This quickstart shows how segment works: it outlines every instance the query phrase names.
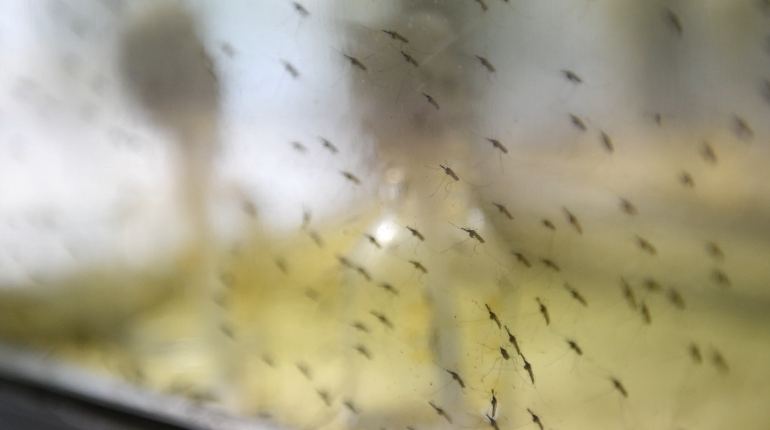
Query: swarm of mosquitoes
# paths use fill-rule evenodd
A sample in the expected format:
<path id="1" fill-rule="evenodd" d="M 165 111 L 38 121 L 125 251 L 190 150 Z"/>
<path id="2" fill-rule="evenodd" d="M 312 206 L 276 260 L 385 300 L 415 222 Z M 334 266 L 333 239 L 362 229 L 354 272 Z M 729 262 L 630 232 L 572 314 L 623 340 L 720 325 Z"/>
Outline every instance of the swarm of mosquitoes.
<path id="1" fill-rule="evenodd" d="M 422 410 L 448 425 L 463 427 L 469 414 L 479 418 L 475 428 L 490 427 L 495 430 L 533 426 L 541 430 L 552 429 L 551 418 L 534 404 L 525 406 L 515 413 L 526 418 L 526 424 L 513 426 L 514 418 L 502 406 L 501 374 L 511 368 L 523 384 L 536 389 L 551 363 L 531 359 L 543 353 L 527 345 L 528 339 L 518 332 L 509 311 L 493 303 L 475 303 L 480 323 L 498 334 L 500 342 L 491 347 L 487 338 L 474 339 L 484 355 L 495 357 L 483 363 L 482 378 L 475 380 L 458 363 L 447 364 L 446 368 L 434 363 L 446 379 L 446 384 L 421 403 Z M 403 328 L 393 309 L 405 305 L 405 288 L 395 282 L 377 278 L 377 272 L 352 256 L 328 252 L 328 242 L 313 225 L 312 211 L 304 207 L 299 231 L 321 252 L 326 252 L 342 272 L 374 287 L 388 298 L 381 308 L 367 309 L 361 318 L 342 322 L 361 336 L 345 347 L 367 364 L 387 359 L 378 354 L 377 340 L 369 339 L 377 327 L 395 337 Z M 655 297 L 663 298 L 677 312 L 686 312 L 687 298 L 676 289 L 649 276 L 637 284 L 621 274 L 614 281 L 617 287 L 615 294 L 631 318 L 638 322 L 640 331 L 655 324 Z M 563 316 L 550 307 L 547 294 L 538 294 L 525 304 L 540 326 L 561 338 L 561 354 L 595 363 L 601 362 L 588 345 L 581 344 L 580 335 L 563 335 L 554 327 Z M 408 26 L 403 28 L 378 28 L 371 31 L 389 42 L 386 51 L 377 51 L 378 56 L 391 54 L 394 60 L 419 71 L 426 61 L 419 47 L 419 34 Z M 336 411 L 344 411 L 362 421 L 368 412 L 354 398 L 338 396 L 329 388 L 315 385 L 313 363 L 303 358 L 292 364 L 324 407 Z M 591 236 L 590 224 L 584 224 L 578 211 L 559 205 L 560 218 L 541 217 L 536 227 L 551 235 L 570 234 L 578 238 Z M 694 366 L 709 365 L 725 378 L 730 376 L 729 357 L 712 344 L 694 340 L 683 346 L 681 352 Z M 612 139 L 611 132 L 596 125 L 596 118 L 588 119 L 576 113 L 565 112 L 561 119 L 578 133 L 592 133 L 596 146 L 610 157 L 623 150 L 622 144 Z M 509 264 L 523 271 L 542 270 L 543 276 L 562 277 L 569 268 L 555 257 L 530 254 L 527 249 L 510 249 Z M 709 240 L 698 245 L 712 262 L 710 272 L 704 274 L 716 289 L 730 290 L 734 285 L 723 264 L 727 256 L 718 242 Z M 331 158 L 345 152 L 345 147 L 329 137 L 319 135 L 315 142 L 290 141 L 286 143 L 301 158 L 315 151 L 323 152 Z M 574 308 L 586 312 L 601 312 L 592 297 L 576 284 L 562 281 L 557 290 Z M 625 405 L 635 398 L 635 386 L 623 381 L 623 375 L 601 370 L 606 396 L 613 396 Z M 375 71 L 366 56 L 331 47 L 348 74 L 367 77 Z M 486 407 L 481 411 L 456 411 L 435 394 L 443 390 L 457 390 L 461 396 L 483 397 Z M 661 9 L 660 31 L 668 31 L 674 41 L 688 36 L 686 24 L 675 10 L 665 7 Z M 329 172 L 344 186 L 356 189 L 366 185 L 366 172 L 352 167 Z M 415 279 L 425 282 L 434 269 L 415 252 L 412 256 L 400 259 Z M 735 114 L 725 119 L 734 135 L 746 143 L 755 138 L 754 129 L 742 115 Z M 507 223 L 516 223 L 516 209 L 511 202 L 487 201 L 485 211 Z M 658 259 L 659 247 L 642 232 L 628 236 L 629 243 L 648 259 Z M 418 96 L 430 114 L 442 115 L 442 103 L 453 95 L 420 89 Z M 435 171 L 442 176 L 436 190 L 464 180 L 464 172 L 437 159 Z M 219 278 L 225 289 L 213 299 L 226 313 L 238 281 L 232 274 L 225 272 Z M 415 246 L 431 249 L 433 239 L 416 225 L 402 225 L 400 233 Z M 466 53 L 480 73 L 495 75 L 500 73 L 494 58 L 485 52 Z M 671 173 L 669 180 L 688 194 L 696 188 L 697 178 L 685 168 Z M 483 248 L 491 238 L 482 236 L 480 229 L 453 225 L 464 242 Z M 513 146 L 490 133 L 482 138 L 483 145 L 503 157 L 510 157 Z M 640 217 L 644 210 L 626 197 L 617 197 L 617 217 Z M 277 64 L 292 81 L 301 82 L 311 72 L 282 58 Z M 587 86 L 580 71 L 566 68 L 556 71 L 565 86 Z M 695 155 L 711 166 L 719 163 L 719 154 L 711 143 L 703 141 Z M 388 245 L 373 232 L 360 232 L 361 242 L 376 252 L 388 252 Z M 287 4 L 299 20 L 315 20 L 313 8 L 297 1 Z M 488 15 L 495 5 L 488 0 L 463 0 L 474 5 L 475 13 Z M 285 276 L 289 276 L 294 268 L 291 260 L 276 255 L 274 265 Z M 228 321 L 218 326 L 225 336 L 235 342 L 239 342 L 239 330 Z M 308 286 L 303 293 L 308 300 L 321 303 L 322 293 Z M 245 202 L 242 209 L 251 218 L 258 219 L 259 211 L 253 202 Z M 759 97 L 770 101 L 770 80 L 761 80 Z M 238 52 L 227 42 L 220 47 L 231 61 L 237 61 Z M 650 127 L 665 127 L 664 114 L 654 113 Z M 272 369 L 278 365 L 272 354 L 264 353 L 261 361 Z M 181 392 L 201 401 L 201 393 Z M 259 418 L 272 418 L 270 412 L 260 412 Z M 403 425 L 410 430 L 419 430 L 420 425 Z M 563 422 L 556 427 L 570 428 Z M 509 0 L 498 0 L 510 5 Z"/>
<path id="2" fill-rule="evenodd" d="M 527 358 L 527 347 L 514 333 L 502 310 L 489 303 L 479 303 L 478 308 L 493 330 L 497 330 L 506 342 L 493 348 L 485 345 L 486 339 L 477 339 L 482 346 L 493 351 L 498 361 L 511 362 L 529 386 L 538 387 L 538 373 L 547 370 Z M 616 278 L 618 300 L 624 301 L 641 326 L 651 326 L 655 321 L 651 295 L 663 297 L 679 312 L 687 309 L 685 297 L 674 288 L 665 286 L 652 278 L 644 279 L 638 287 L 622 276 Z M 487 409 L 477 415 L 488 426 L 498 430 L 507 426 L 499 400 L 500 392 L 483 384 L 483 389 L 472 388 L 479 383 L 462 374 L 459 366 L 453 369 L 440 367 L 450 379 L 448 383 L 463 394 L 485 392 Z M 389 40 L 393 57 L 416 69 L 421 68 L 420 50 L 412 48 L 420 39 L 407 28 L 382 28 L 372 30 Z M 681 351 L 694 365 L 709 364 L 722 375 L 730 375 L 728 360 L 718 348 L 693 341 Z M 352 257 L 335 254 L 335 258 L 341 269 L 380 289 L 398 301 L 402 291 L 391 283 L 376 279 L 373 272 Z M 595 127 L 596 145 L 610 156 L 623 149 L 613 141 L 610 133 L 575 113 L 567 113 L 563 120 L 580 133 L 588 133 Z M 387 332 L 396 333 L 400 322 L 388 311 L 381 309 L 369 309 L 368 320 L 356 320 L 345 323 L 364 336 L 372 334 L 372 325 L 379 325 Z M 726 256 L 718 242 L 708 241 L 700 246 L 713 261 L 713 271 L 708 274 L 715 288 L 729 289 L 733 286 L 729 276 L 720 266 Z M 549 273 L 560 274 L 565 270 L 554 258 L 528 255 L 522 250 L 512 250 L 510 256 L 512 264 L 517 264 L 524 270 L 533 270 L 539 266 Z M 351 398 L 335 398 L 329 390 L 313 387 L 326 408 L 338 407 L 357 417 L 365 415 L 365 411 Z M 634 398 L 634 386 L 624 382 L 620 375 L 605 372 L 603 377 L 607 390 L 624 403 Z M 671 32 L 673 40 L 686 37 L 687 30 L 676 10 L 664 7 L 661 11 L 661 31 Z M 456 425 L 466 413 L 451 410 L 435 398 L 425 401 L 424 408 L 449 425 Z M 531 312 L 540 316 L 540 324 L 551 330 L 560 316 L 550 310 L 548 301 L 542 294 L 530 302 Z M 346 63 L 350 73 L 368 75 L 374 70 L 365 57 L 335 49 L 342 63 Z M 585 312 L 592 312 L 592 300 L 576 286 L 565 281 L 559 291 Z M 732 133 L 747 142 L 754 138 L 754 131 L 746 119 L 736 113 L 725 121 L 732 124 Z M 592 234 L 582 226 L 580 214 L 562 206 L 561 212 L 568 229 L 580 237 Z M 311 228 L 311 212 L 305 209 L 300 230 L 322 251 L 326 243 L 319 232 Z M 487 211 L 507 222 L 515 222 L 514 208 L 504 202 L 489 201 Z M 629 240 L 642 253 L 654 259 L 658 254 L 658 246 L 642 234 L 635 234 Z M 572 353 L 578 359 L 591 356 L 592 352 L 581 345 L 578 337 L 562 336 L 565 353 Z M 468 53 L 480 71 L 490 74 L 499 73 L 494 59 L 480 53 Z M 366 341 L 349 345 L 352 351 L 368 362 L 382 359 Z M 617 199 L 618 216 L 637 217 L 643 211 L 625 196 Z M 351 169 L 332 172 L 355 188 L 365 183 L 365 173 Z M 542 430 L 549 429 L 548 418 L 531 405 L 522 409 L 532 424 Z M 696 178 L 686 170 L 671 173 L 670 182 L 677 182 L 684 190 L 696 188 Z M 420 91 L 425 103 L 440 115 L 442 100 L 452 95 Z M 414 226 L 402 226 L 404 235 L 419 244 L 429 245 L 432 239 Z M 581 86 L 586 84 L 579 71 L 565 68 L 558 72 L 567 85 Z M 718 164 L 718 153 L 710 143 L 704 141 L 697 155 L 708 164 Z M 319 137 L 316 144 L 319 151 L 325 151 L 333 157 L 345 150 L 326 137 Z M 429 276 L 431 267 L 426 267 L 415 252 L 415 257 L 402 260 L 420 277 Z M 463 173 L 447 165 L 436 163 L 444 176 L 442 181 L 457 182 L 462 180 Z M 455 226 L 467 235 L 466 240 L 483 247 L 486 241 L 477 229 Z M 371 247 L 381 252 L 388 248 L 372 232 L 362 232 L 361 239 Z M 509 155 L 509 147 L 500 139 L 486 136 L 484 141 L 503 157 Z M 289 78 L 300 81 L 305 76 L 300 68 L 285 60 L 280 62 Z M 313 19 L 313 11 L 298 2 L 293 2 L 292 7 L 300 19 Z M 558 220 L 541 218 L 540 227 L 556 235 Z M 301 362 L 295 366 L 308 381 L 312 380 L 311 365 Z M 289 142 L 301 157 L 313 149 L 299 142 Z M 278 256 L 275 262 L 281 272 L 288 275 L 291 263 Z M 484 0 L 471 0 L 478 5 L 477 14 L 487 14 L 491 6 Z M 652 126 L 663 127 L 663 114 L 656 112 Z M 319 292 L 309 288 L 305 295 L 312 300 L 319 300 Z M 272 358 L 264 362 L 273 367 Z M 408 425 L 408 429 L 415 430 L 418 426 Z"/>

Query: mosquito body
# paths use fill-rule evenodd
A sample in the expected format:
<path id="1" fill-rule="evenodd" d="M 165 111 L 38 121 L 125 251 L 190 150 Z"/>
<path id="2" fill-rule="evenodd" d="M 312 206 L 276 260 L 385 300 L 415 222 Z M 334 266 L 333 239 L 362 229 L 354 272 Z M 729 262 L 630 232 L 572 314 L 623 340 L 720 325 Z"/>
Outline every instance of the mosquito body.
<path id="1" fill-rule="evenodd" d="M 440 110 L 440 107 L 436 100 L 430 95 L 427 95 L 429 94 L 423 92 L 422 94 L 424 95 L 428 102 L 429 103 L 437 110 Z"/>
<path id="2" fill-rule="evenodd" d="M 476 55 L 475 57 L 479 60 L 482 65 L 491 73 L 497 72 L 496 71 L 496 69 L 492 64 L 487 58 Z"/>
<path id="3" fill-rule="evenodd" d="M 552 260 L 544 258 L 541 258 L 541 262 L 547 267 L 557 272 L 560 272 L 560 267 L 555 263 Z"/>
<path id="4" fill-rule="evenodd" d="M 348 180 L 355 184 L 356 185 L 360 185 L 361 183 L 360 179 L 351 173 L 344 171 L 339 172 Z"/>
<path id="5" fill-rule="evenodd" d="M 507 154 L 508 150 L 499 140 L 490 138 L 486 138 L 493 146 L 495 148 L 501 151 L 502 153 Z"/>
<path id="6" fill-rule="evenodd" d="M 546 322 L 546 325 L 550 325 L 550 317 L 547 309 L 540 298 L 538 297 L 537 296 L 536 300 L 539 305 L 539 310 L 543 316 Z"/>
<path id="7" fill-rule="evenodd" d="M 543 225 L 547 228 L 553 231 L 556 231 L 556 227 L 555 226 L 551 221 L 547 219 L 543 219 L 542 222 Z"/>
<path id="8" fill-rule="evenodd" d="M 502 327 L 500 322 L 497 316 L 491 309 L 488 304 L 484 304 L 488 312 L 490 320 L 494 321 L 497 325 L 500 330 Z"/>
<path id="9" fill-rule="evenodd" d="M 457 372 L 450 371 L 445 369 L 445 371 L 449 373 L 452 376 L 453 380 L 457 382 L 463 390 L 465 388 L 465 384 L 464 382 Z"/>
<path id="10" fill-rule="evenodd" d="M 284 68 L 292 77 L 292 78 L 297 79 L 299 78 L 300 74 L 296 67 L 289 62 L 282 59 L 281 63 L 283 64 Z"/>
<path id="11" fill-rule="evenodd" d="M 566 341 L 570 348 L 571 349 L 576 353 L 581 356 L 583 355 L 583 351 L 575 341 L 567 339 Z"/>
<path id="12" fill-rule="evenodd" d="M 381 245 L 379 243 L 374 236 L 373 236 L 369 234 L 365 234 L 364 237 L 373 245 L 379 249 L 382 249 Z"/>
<path id="13" fill-rule="evenodd" d="M 406 228 L 408 229 L 413 236 L 418 238 L 421 242 L 424 242 L 425 240 L 424 236 L 417 230 L 413 228 L 407 226 Z"/>
<path id="14" fill-rule="evenodd" d="M 582 235 L 583 231 L 582 226 L 577 217 L 566 208 L 563 208 L 564 211 L 569 223 L 575 228 L 578 233 Z"/>
<path id="15" fill-rule="evenodd" d="M 621 278 L 621 287 L 624 296 L 632 309 L 636 310 L 638 306 L 634 293 L 630 286 L 624 278 Z"/>
<path id="16" fill-rule="evenodd" d="M 570 118 L 573 125 L 581 131 L 583 131 L 583 132 L 587 130 L 587 127 L 583 120 L 577 116 L 573 114 L 569 114 Z"/>
<path id="17" fill-rule="evenodd" d="M 451 424 L 452 424 L 452 420 L 450 416 L 441 408 L 436 405 L 432 402 L 429 402 L 430 406 L 436 411 L 438 415 L 443 417 Z"/>
<path id="18" fill-rule="evenodd" d="M 503 205 L 498 203 L 493 203 L 493 205 L 497 208 L 499 212 L 506 216 L 509 220 L 513 220 L 513 217 L 509 210 Z"/>
<path id="19" fill-rule="evenodd" d="M 701 150 L 701 154 L 705 161 L 711 164 L 717 164 L 717 157 L 715 152 L 712 146 L 708 142 L 704 142 Z"/>
<path id="20" fill-rule="evenodd" d="M 370 314 L 374 316 L 376 318 L 384 325 L 388 328 L 392 330 L 394 328 L 392 323 L 391 322 L 384 314 L 374 311 L 370 311 Z"/>
<path id="21" fill-rule="evenodd" d="M 657 251 L 656 247 L 655 247 L 647 240 L 638 235 L 637 234 L 636 239 L 638 245 L 643 251 L 647 252 L 651 255 L 656 255 Z"/>
<path id="22" fill-rule="evenodd" d="M 613 153 L 614 151 L 614 146 L 612 141 L 609 135 L 603 131 L 602 131 L 600 137 L 601 135 L 601 140 L 605 148 L 609 153 Z"/>
<path id="23" fill-rule="evenodd" d="M 524 368 L 528 373 L 530 377 L 531 381 L 534 386 L 535 382 L 535 379 L 533 371 L 531 364 L 527 361 L 525 357 L 523 355 L 521 356 L 524 362 Z"/>
<path id="24" fill-rule="evenodd" d="M 523 355 L 520 348 L 519 347 L 516 337 L 512 335 L 507 326 L 504 326 L 509 338 L 509 342 L 513 345 L 516 350 L 518 355 L 522 357 L 523 357 Z"/>
<path id="25" fill-rule="evenodd" d="M 539 416 L 535 414 L 532 410 L 528 408 L 527 410 L 531 416 L 532 417 L 532 421 L 534 422 L 539 426 L 540 430 L 544 430 L 544 427 L 541 420 L 540 420 Z"/>
<path id="26" fill-rule="evenodd" d="M 695 186 L 694 179 L 690 173 L 686 172 L 682 172 L 679 178 L 681 183 L 685 186 L 690 188 L 694 188 Z"/>
<path id="27" fill-rule="evenodd" d="M 671 287 L 668 292 L 668 299 L 673 303 L 675 307 L 681 310 L 685 310 L 685 303 L 683 298 L 679 292 Z"/>
<path id="28" fill-rule="evenodd" d="M 415 268 L 416 269 L 426 274 L 428 273 L 427 269 L 419 262 L 414 260 L 410 260 L 409 263 L 411 263 Z"/>
<path id="29" fill-rule="evenodd" d="M 518 261 L 525 265 L 527 268 L 531 268 L 531 264 L 529 261 L 522 253 L 518 252 L 513 252 L 513 253 L 516 257 Z"/>
<path id="30" fill-rule="evenodd" d="M 357 345 L 353 348 L 366 358 L 370 360 L 372 359 L 371 355 L 367 348 L 364 346 L 360 344 Z"/>
<path id="31" fill-rule="evenodd" d="M 614 388 L 620 392 L 625 398 L 628 398 L 628 393 L 624 386 L 623 385 L 618 379 L 614 378 L 610 378 L 610 379 L 613 384 Z"/>
<path id="32" fill-rule="evenodd" d="M 675 12 L 668 8 L 666 8 L 666 16 L 669 23 L 676 31 L 679 37 L 681 37 L 683 33 L 683 27 L 681 21 L 679 17 Z"/>
<path id="33" fill-rule="evenodd" d="M 569 292 L 572 297 L 583 305 L 588 307 L 586 299 L 575 289 L 568 284 L 566 282 L 563 287 Z"/>
<path id="34" fill-rule="evenodd" d="M 579 84 L 583 82 L 582 78 L 574 72 L 570 70 L 564 69 L 562 72 L 566 78 L 568 80 L 576 84 Z"/>
<path id="35" fill-rule="evenodd" d="M 419 63 L 410 55 L 404 52 L 405 51 L 399 51 L 407 62 L 415 67 L 419 67 Z"/>
<path id="36" fill-rule="evenodd" d="M 320 138 L 321 141 L 324 148 L 328 149 L 331 153 L 336 154 L 338 153 L 338 149 L 328 140 L 324 138 Z"/>
<path id="37" fill-rule="evenodd" d="M 628 200 L 624 198 L 620 198 L 620 206 L 622 211 L 629 215 L 633 216 L 638 214 L 638 212 L 635 206 Z"/>
<path id="38" fill-rule="evenodd" d="M 296 11 L 303 17 L 305 17 L 309 16 L 309 11 L 301 4 L 297 2 L 293 2 L 293 6 Z"/>
<path id="39" fill-rule="evenodd" d="M 409 40 L 405 37 L 397 32 L 396 31 L 382 30 L 385 33 L 393 39 L 404 43 L 409 43 Z"/>

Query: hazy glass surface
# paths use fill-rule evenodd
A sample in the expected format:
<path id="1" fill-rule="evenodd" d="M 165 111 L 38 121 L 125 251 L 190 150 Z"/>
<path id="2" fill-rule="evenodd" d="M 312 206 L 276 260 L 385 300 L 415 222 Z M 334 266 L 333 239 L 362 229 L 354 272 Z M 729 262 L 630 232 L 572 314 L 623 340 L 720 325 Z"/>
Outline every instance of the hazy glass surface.
<path id="1" fill-rule="evenodd" d="M 4 345 L 21 346 L 147 390 L 220 406 L 232 413 L 293 428 L 630 429 L 765 429 L 770 423 L 770 140 L 770 3 L 761 0 L 701 1 L 370 0 L 238 1 L 2 0 L 0 7 L 0 331 Z"/>

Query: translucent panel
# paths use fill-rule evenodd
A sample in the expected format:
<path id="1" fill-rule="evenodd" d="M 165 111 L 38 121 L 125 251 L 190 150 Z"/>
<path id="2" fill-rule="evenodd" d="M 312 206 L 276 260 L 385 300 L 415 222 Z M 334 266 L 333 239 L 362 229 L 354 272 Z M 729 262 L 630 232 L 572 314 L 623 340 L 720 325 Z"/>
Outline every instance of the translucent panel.
<path id="1" fill-rule="evenodd" d="M 4 0 L 0 6 L 0 333 L 4 347 L 21 348 L 145 391 L 188 400 L 236 417 L 293 428 L 692 429 L 767 429 L 770 376 L 770 227 L 770 5 L 767 1 L 455 0 L 154 1 Z M 200 425 L 218 429 L 216 420 Z"/>

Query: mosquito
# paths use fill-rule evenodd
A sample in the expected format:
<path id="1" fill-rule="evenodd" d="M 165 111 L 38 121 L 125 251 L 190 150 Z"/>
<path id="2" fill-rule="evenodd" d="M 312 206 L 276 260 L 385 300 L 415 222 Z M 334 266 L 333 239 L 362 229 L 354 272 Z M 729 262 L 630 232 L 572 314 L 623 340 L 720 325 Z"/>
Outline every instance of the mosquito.
<path id="1" fill-rule="evenodd" d="M 408 63 L 416 67 L 419 67 L 419 63 L 410 55 L 406 53 L 402 50 L 403 51 L 399 51 L 407 62 Z M 429 101 L 430 103 L 430 98 Z"/>
<path id="2" fill-rule="evenodd" d="M 406 228 L 408 229 L 413 236 L 418 238 L 421 242 L 424 242 L 425 240 L 424 236 L 417 230 L 408 226 Z"/>
<path id="3" fill-rule="evenodd" d="M 565 206 L 563 209 L 564 210 L 567 217 L 569 223 L 575 228 L 578 233 L 582 235 L 583 231 L 581 224 L 575 215 L 569 211 Z"/>
<path id="4" fill-rule="evenodd" d="M 375 237 L 369 234 L 365 234 L 364 236 L 371 244 L 375 246 L 379 249 L 382 249 L 381 245 L 378 242 Z"/>
<path id="5" fill-rule="evenodd" d="M 706 162 L 713 164 L 717 164 L 717 157 L 715 152 L 712 146 L 708 142 L 704 142 L 701 150 L 701 154 Z"/>
<path id="6" fill-rule="evenodd" d="M 428 272 L 426 268 L 419 262 L 414 260 L 409 260 L 409 264 L 410 262 L 415 268 L 415 269 L 419 270 L 425 274 L 429 273 Z"/>
<path id="7" fill-rule="evenodd" d="M 727 374 L 729 372 L 729 368 L 724 358 L 720 352 L 715 349 L 712 354 L 712 362 L 719 372 L 723 374 Z"/>
<path id="8" fill-rule="evenodd" d="M 294 79 L 298 79 L 300 75 L 299 71 L 298 71 L 294 65 L 289 62 L 285 60 L 281 60 L 282 65 L 283 64 L 284 68 Z"/>
<path id="9" fill-rule="evenodd" d="M 482 65 L 491 73 L 497 72 L 496 71 L 496 69 L 492 64 L 487 58 L 476 55 L 475 57 L 479 60 Z"/>
<path id="10" fill-rule="evenodd" d="M 445 191 L 449 192 L 448 187 L 455 182 L 460 180 L 459 176 L 448 166 L 439 165 L 442 170 L 444 171 L 446 176 L 450 177 L 453 180 L 445 186 Z M 444 176 L 436 189 L 433 193 L 431 193 L 429 197 L 432 197 L 439 189 L 446 179 Z"/>
<path id="11" fill-rule="evenodd" d="M 301 4 L 297 2 L 293 2 L 293 6 L 296 11 L 303 17 L 305 17 L 309 16 L 309 11 Z"/>
<path id="12" fill-rule="evenodd" d="M 679 178 L 680 182 L 685 186 L 689 187 L 690 188 L 694 188 L 695 186 L 694 179 L 691 174 L 685 171 L 683 172 L 682 172 Z"/>
<path id="13" fill-rule="evenodd" d="M 614 151 L 614 146 L 612 141 L 610 137 L 606 132 L 602 131 L 600 132 L 601 140 L 605 148 L 609 153 L 613 153 Z"/>
<path id="14" fill-rule="evenodd" d="M 524 362 L 524 368 L 528 373 L 530 377 L 531 381 L 534 386 L 535 382 L 535 379 L 533 371 L 531 364 L 527 361 L 525 357 L 523 355 L 521 356 Z"/>
<path id="15" fill-rule="evenodd" d="M 432 402 L 429 402 L 430 406 L 438 413 L 438 415 L 443 417 L 451 424 L 452 424 L 452 420 L 450 416 L 441 408 L 436 405 Z"/>
<path id="16" fill-rule="evenodd" d="M 494 148 L 499 149 L 502 153 L 507 154 L 508 150 L 499 140 L 490 138 L 486 138 L 493 146 Z"/>
<path id="17" fill-rule="evenodd" d="M 479 234 L 476 230 L 455 226 L 456 227 L 468 233 L 469 237 L 473 239 L 475 239 L 480 243 L 484 245 L 485 241 Z"/>
<path id="18" fill-rule="evenodd" d="M 566 341 L 570 348 L 571 349 L 581 356 L 583 355 L 583 351 L 582 350 L 575 341 L 568 339 Z"/>
<path id="19" fill-rule="evenodd" d="M 328 407 L 331 406 L 332 401 L 330 395 L 327 391 L 323 390 L 316 390 L 317 393 Z"/>
<path id="20" fill-rule="evenodd" d="M 429 103 L 437 110 L 440 110 L 440 107 L 436 100 L 430 95 L 426 93 L 423 92 L 422 94 L 424 95 L 428 102 Z"/>
<path id="21" fill-rule="evenodd" d="M 301 143 L 297 141 L 292 141 L 294 142 L 291 142 L 292 147 L 297 151 L 301 153 L 305 153 L 307 151 L 307 147 L 306 147 Z"/>
<path id="22" fill-rule="evenodd" d="M 451 375 L 453 380 L 457 382 L 463 390 L 465 388 L 465 384 L 464 382 L 457 372 L 454 372 L 449 370 L 443 369 Z"/>
<path id="23" fill-rule="evenodd" d="M 668 8 L 666 8 L 666 16 L 668 20 L 670 25 L 675 29 L 679 37 L 681 37 L 683 32 L 683 27 L 681 21 L 679 17 L 675 12 Z"/>
<path id="24" fill-rule="evenodd" d="M 527 410 L 531 416 L 532 417 L 532 421 L 539 425 L 540 430 L 544 430 L 544 427 L 538 415 L 535 414 L 531 409 L 527 408 Z"/>
<path id="25" fill-rule="evenodd" d="M 703 360 L 701 352 L 697 344 L 693 343 L 688 348 L 690 355 L 695 363 L 696 364 L 701 364 Z"/>
<path id="26" fill-rule="evenodd" d="M 583 131 L 583 132 L 587 130 L 587 127 L 583 120 L 577 116 L 573 114 L 570 114 L 571 121 L 573 125 L 581 131 Z"/>
<path id="27" fill-rule="evenodd" d="M 706 245 L 706 249 L 709 254 L 714 258 L 721 261 L 724 260 L 725 256 L 721 248 L 717 243 L 713 242 L 707 242 Z"/>
<path id="28" fill-rule="evenodd" d="M 660 292 L 664 289 L 663 288 L 655 279 L 651 278 L 646 278 L 643 282 L 644 286 L 651 292 L 656 292 L 654 293 Z"/>
<path id="29" fill-rule="evenodd" d="M 551 221 L 547 219 L 543 219 L 542 222 L 543 225 L 547 228 L 553 231 L 556 231 L 556 227 L 555 226 Z"/>
<path id="30" fill-rule="evenodd" d="M 680 293 L 676 290 L 672 288 L 668 290 L 668 297 L 670 301 L 674 304 L 674 306 L 681 310 L 685 310 L 685 303 L 683 298 Z"/>
<path id="31" fill-rule="evenodd" d="M 587 302 L 585 298 L 575 289 L 572 287 L 567 283 L 566 284 L 565 282 L 564 287 L 570 294 L 574 299 L 578 301 L 582 304 L 587 307 Z"/>
<path id="32" fill-rule="evenodd" d="M 566 78 L 567 79 L 572 82 L 576 84 L 580 84 L 583 82 L 582 78 L 573 71 L 566 69 L 565 68 L 562 72 Z"/>
<path id="33" fill-rule="evenodd" d="M 633 216 L 638 214 L 637 208 L 628 200 L 624 198 L 620 198 L 620 206 L 622 211 L 629 215 Z"/>
<path id="34" fill-rule="evenodd" d="M 557 272 L 560 272 L 560 267 L 555 263 L 551 260 L 546 258 L 541 258 L 541 262 L 547 267 Z"/>
<path id="35" fill-rule="evenodd" d="M 527 268 L 531 268 L 531 264 L 529 261 L 522 253 L 518 252 L 513 252 L 513 253 L 516 257 L 518 261 L 525 265 Z"/>
<path id="36" fill-rule="evenodd" d="M 484 0 L 474 0 L 479 4 L 482 9 L 483 12 L 487 12 L 488 11 L 488 7 Z"/>
<path id="37" fill-rule="evenodd" d="M 731 282 L 726 273 L 719 269 L 714 269 L 712 273 L 712 278 L 720 287 L 725 288 L 729 288 L 732 286 Z"/>
<path id="38" fill-rule="evenodd" d="M 621 286 L 624 296 L 632 309 L 636 310 L 638 306 L 636 300 L 634 293 L 630 286 L 624 278 L 621 278 Z"/>
<path id="39" fill-rule="evenodd" d="M 360 344 L 357 345 L 353 347 L 353 348 L 366 358 L 370 360 L 372 359 L 371 355 L 368 349 L 364 346 Z"/>
<path id="40" fill-rule="evenodd" d="M 409 40 L 405 37 L 397 32 L 396 31 L 382 30 L 385 33 L 390 36 L 393 40 L 397 40 L 404 43 L 409 43 Z"/>
<path id="41" fill-rule="evenodd" d="M 627 391 L 621 382 L 617 379 L 613 377 L 614 378 L 610 378 L 610 380 L 613 384 L 614 388 L 620 392 L 625 398 L 628 398 L 628 393 Z"/>
<path id="42" fill-rule="evenodd" d="M 377 318 L 380 322 L 388 328 L 392 330 L 394 328 L 392 323 L 391 322 L 384 314 L 374 311 L 370 311 L 370 314 Z"/>
<path id="43" fill-rule="evenodd" d="M 494 321 L 497 325 L 500 330 L 502 327 L 500 321 L 497 316 L 491 309 L 488 304 L 484 304 L 488 312 L 490 320 Z"/>
<path id="44" fill-rule="evenodd" d="M 638 246 L 644 251 L 648 252 L 651 255 L 656 255 L 657 251 L 655 247 L 647 240 L 637 235 L 636 238 Z"/>
<path id="45" fill-rule="evenodd" d="M 354 414 L 358 415 L 359 413 L 359 411 L 350 400 L 347 400 L 342 403 L 346 408 L 347 408 Z"/>
<path id="46" fill-rule="evenodd" d="M 347 179 L 356 185 L 360 185 L 361 183 L 360 179 L 351 173 L 349 172 L 344 171 L 340 171 L 341 174 Z"/>
<path id="47" fill-rule="evenodd" d="M 504 327 L 509 337 L 509 342 L 513 345 L 517 352 L 517 354 L 523 358 L 523 355 L 517 341 L 516 336 L 512 335 L 507 326 L 504 326 Z"/>
<path id="48" fill-rule="evenodd" d="M 355 268 L 357 272 L 369 282 L 373 281 L 372 280 L 371 276 L 365 268 L 359 266 Z"/>
<path id="49" fill-rule="evenodd" d="M 492 411 L 492 417 L 496 416 L 497 411 L 497 407 L 498 401 L 495 394 L 494 390 L 495 389 L 491 390 L 492 397 L 491 401 Z M 490 418 L 489 415 L 488 418 Z"/>
<path id="50" fill-rule="evenodd" d="M 378 285 L 388 292 L 394 295 L 399 295 L 399 293 L 397 289 L 396 289 L 391 285 L 387 283 L 382 283 Z"/>
<path id="51" fill-rule="evenodd" d="M 647 325 L 651 325 L 651 315 L 648 307 L 646 303 L 642 302 L 640 308 L 640 312 L 642 316 L 644 321 Z"/>
<path id="52" fill-rule="evenodd" d="M 536 300 L 539 305 L 539 310 L 543 316 L 546 322 L 546 325 L 550 325 L 550 317 L 547 309 L 540 298 L 536 296 Z"/>
<path id="53" fill-rule="evenodd" d="M 513 217 L 509 210 L 503 205 L 498 203 L 493 202 L 493 205 L 497 208 L 499 212 L 506 216 L 509 220 L 513 220 Z"/>
<path id="54" fill-rule="evenodd" d="M 324 148 L 328 149 L 332 154 L 336 154 L 338 153 L 338 149 L 328 140 L 322 137 L 320 137 L 321 142 Z"/>
<path id="55" fill-rule="evenodd" d="M 754 132 L 752 128 L 751 128 L 746 120 L 739 116 L 735 115 L 734 117 L 735 131 L 739 137 L 749 139 L 754 137 Z"/>

